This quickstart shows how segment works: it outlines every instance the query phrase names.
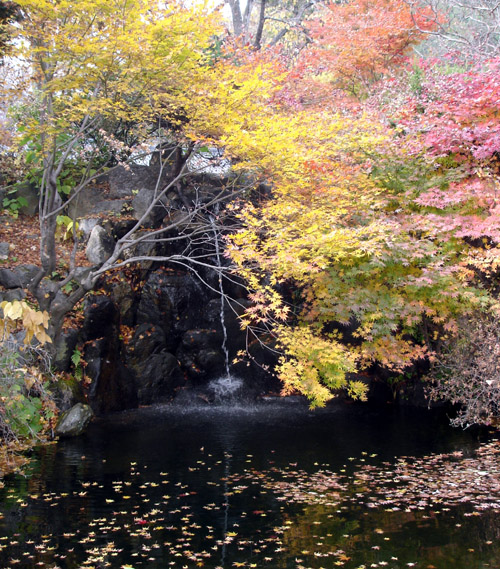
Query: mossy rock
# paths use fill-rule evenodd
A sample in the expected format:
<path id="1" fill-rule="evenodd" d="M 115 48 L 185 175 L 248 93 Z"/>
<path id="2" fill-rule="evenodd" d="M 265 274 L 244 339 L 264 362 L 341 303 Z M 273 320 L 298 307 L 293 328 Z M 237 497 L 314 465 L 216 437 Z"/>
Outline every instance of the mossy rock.
<path id="1" fill-rule="evenodd" d="M 60 415 L 55 431 L 55 434 L 62 437 L 68 437 L 79 436 L 84 432 L 94 415 L 90 405 L 79 403 Z"/>

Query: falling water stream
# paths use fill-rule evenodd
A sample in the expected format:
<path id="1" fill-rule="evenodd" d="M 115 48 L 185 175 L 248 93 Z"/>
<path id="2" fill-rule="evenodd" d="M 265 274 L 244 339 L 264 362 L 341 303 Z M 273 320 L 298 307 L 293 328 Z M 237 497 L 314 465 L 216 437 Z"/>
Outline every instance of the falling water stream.
<path id="1" fill-rule="evenodd" d="M 341 566 L 347 569 L 500 569 L 500 443 L 492 432 L 451 429 L 444 413 L 339 402 L 313 412 L 298 398 L 268 399 L 251 403 L 239 399 L 242 381 L 230 375 L 222 273 L 218 272 L 226 375 L 211 383 L 215 396 L 213 405 L 177 402 L 134 410 L 95 420 L 84 436 L 36 448 L 28 472 L 7 477 L 0 486 L 0 569 L 12 569 L 334 569 Z M 212 223 L 217 263 L 221 268 L 219 238 L 214 217 Z"/>
<path id="2" fill-rule="evenodd" d="M 242 379 L 231 376 L 229 361 L 229 353 L 227 345 L 228 337 L 225 319 L 225 293 L 223 287 L 222 264 L 220 250 L 219 234 L 216 225 L 216 218 L 210 215 L 210 221 L 214 237 L 214 241 L 217 271 L 219 292 L 220 296 L 220 322 L 223 335 L 223 339 L 221 347 L 224 355 L 225 365 L 225 374 L 209 383 L 209 388 L 213 393 L 216 402 L 226 402 L 235 398 L 238 394 L 243 384 Z"/>
<path id="3" fill-rule="evenodd" d="M 216 260 L 219 292 L 220 294 L 220 319 L 223 335 L 222 348 L 225 358 L 225 372 L 229 391 L 232 379 L 231 378 L 229 364 L 229 354 L 227 346 L 227 329 L 225 323 L 225 316 L 224 312 L 225 304 L 225 295 L 223 287 L 222 267 L 220 251 L 219 234 L 216 225 L 216 220 L 214 216 L 210 216 L 210 221 L 214 236 L 214 241 Z"/>

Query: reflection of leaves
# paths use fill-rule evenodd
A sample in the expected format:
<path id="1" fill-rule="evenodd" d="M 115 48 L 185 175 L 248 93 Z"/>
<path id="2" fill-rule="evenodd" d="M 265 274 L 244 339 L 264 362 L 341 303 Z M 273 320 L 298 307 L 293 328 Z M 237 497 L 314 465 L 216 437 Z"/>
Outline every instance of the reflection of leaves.
<path id="1" fill-rule="evenodd" d="M 78 511 L 86 512 L 85 525 L 66 527 L 62 535 L 52 534 L 26 544 L 27 553 L 43 552 L 45 565 L 56 563 L 65 553 L 68 544 L 77 542 L 85 547 L 85 559 L 75 557 L 74 562 L 80 566 L 112 566 L 129 569 L 139 565 L 157 566 L 155 551 L 159 549 L 177 566 L 215 566 L 214 561 L 225 547 L 230 567 L 259 567 L 277 560 L 295 558 L 296 567 L 345 566 L 363 549 L 363 561 L 376 562 L 373 566 L 386 566 L 397 551 L 388 551 L 386 543 L 392 531 L 401 532 L 401 521 L 424 519 L 425 511 L 405 512 L 392 511 L 400 507 L 421 508 L 418 503 L 425 495 L 432 496 L 434 486 L 440 478 L 448 492 L 440 491 L 432 506 L 433 514 L 449 500 L 450 504 L 475 496 L 483 506 L 495 508 L 500 502 L 500 489 L 495 486 L 500 450 L 493 444 L 481 446 L 475 458 L 465 458 L 456 454 L 427 456 L 417 459 L 407 458 L 394 463 L 368 464 L 368 452 L 354 459 L 350 472 L 339 473 L 322 466 L 315 472 L 303 470 L 296 463 L 282 468 L 248 469 L 225 476 L 224 484 L 211 480 L 214 491 L 227 500 L 227 486 L 233 489 L 231 523 L 224 533 L 217 527 L 207 525 L 207 515 L 217 520 L 226 506 L 220 502 L 200 502 L 199 477 L 203 467 L 210 471 L 215 467 L 211 460 L 197 461 L 195 469 L 188 467 L 185 472 L 196 472 L 196 487 L 185 481 L 172 483 L 168 504 L 162 500 L 160 479 L 147 480 L 139 463 L 131 465 L 129 475 L 106 483 L 85 479 L 74 492 L 58 493 L 40 491 L 23 498 L 28 508 L 37 501 L 66 508 L 70 504 Z M 481 481 L 481 495 L 466 491 L 463 486 L 479 477 Z M 87 515 L 94 500 L 99 502 L 99 516 L 93 519 Z M 250 501 L 257 509 L 245 513 L 238 509 Z M 15 548 L 9 543 L 9 558 L 19 557 Z M 129 543 L 123 552 L 114 545 L 115 536 L 119 544 Z M 255 500 L 257 487 L 265 498 Z M 277 500 L 280 506 L 278 515 L 273 509 Z M 122 502 L 122 498 L 135 498 L 132 502 Z M 484 511 L 482 507 L 474 511 L 480 516 Z M 164 483 L 168 473 L 160 473 Z M 411 556 L 400 563 L 413 562 Z M 130 493 L 125 496 L 121 495 L 124 488 Z M 126 557 L 131 552 L 133 563 Z M 268 516 L 256 518 L 250 514 Z"/>

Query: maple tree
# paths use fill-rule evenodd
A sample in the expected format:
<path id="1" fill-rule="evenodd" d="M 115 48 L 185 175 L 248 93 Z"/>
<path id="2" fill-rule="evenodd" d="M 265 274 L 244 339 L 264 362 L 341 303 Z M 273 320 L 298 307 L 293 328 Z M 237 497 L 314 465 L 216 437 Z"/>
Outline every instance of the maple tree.
<path id="1" fill-rule="evenodd" d="M 41 174 L 41 269 L 30 287 L 41 308 L 51 313 L 50 333 L 56 335 L 68 310 L 94 285 L 100 274 L 143 258 L 135 255 L 123 261 L 121 253 L 144 240 L 160 237 L 173 228 L 167 223 L 139 236 L 135 235 L 160 198 L 186 174 L 186 157 L 200 144 L 222 145 L 226 157 L 233 160 L 233 173 L 251 173 L 245 189 L 258 186 L 262 180 L 272 184 L 275 200 L 266 204 L 295 218 L 290 234 L 275 235 L 289 220 L 268 218 L 265 238 L 276 251 L 270 262 L 281 264 L 281 272 L 275 271 L 277 279 L 294 277 L 308 285 L 310 267 L 320 267 L 334 257 L 345 257 L 382 238 L 373 224 L 365 232 L 349 227 L 349 217 L 356 214 L 353 198 L 369 205 L 377 195 L 360 168 L 360 149 L 380 142 L 380 129 L 369 121 L 347 120 L 340 115 L 322 112 L 296 112 L 282 103 L 281 90 L 287 76 L 278 59 L 264 51 L 256 53 L 237 46 L 226 48 L 225 56 L 214 60 L 210 53 L 212 38 L 219 24 L 216 16 L 169 5 L 169 13 L 152 12 L 147 3 L 136 0 L 117 18 L 122 4 L 87 0 L 76 4 L 62 2 L 41 6 L 37 0 L 22 0 L 19 5 L 27 13 L 18 32 L 31 41 L 21 44 L 33 74 L 24 77 L 30 86 L 38 82 L 34 111 L 25 117 L 21 143 L 29 146 Z M 79 271 L 74 256 L 64 277 L 52 278 L 57 259 L 55 244 L 57 217 L 77 194 L 102 172 L 129 160 L 150 134 L 157 121 L 169 131 L 168 141 L 176 143 L 176 166 L 135 228 L 119 241 L 109 259 L 87 271 Z M 317 195 L 317 210 L 310 210 L 338 225 L 338 231 L 322 236 L 324 228 L 319 222 L 312 226 L 308 242 L 318 241 L 317 251 L 297 266 L 288 258 L 282 259 L 283 250 L 308 221 L 311 195 Z M 323 381 L 332 386 L 345 387 L 362 397 L 362 385 L 346 382 L 344 371 L 352 369 L 352 357 L 335 342 L 330 342 L 344 357 L 334 357 L 326 348 L 320 355 L 319 381 L 313 381 L 308 392 L 312 397 Z M 313 379 L 319 367 L 306 365 L 307 353 L 296 349 L 305 333 L 282 331 L 280 343 L 287 352 L 303 362 L 305 373 L 295 381 L 297 387 L 308 373 Z M 84 166 L 80 181 L 67 189 L 63 173 L 77 154 Z M 120 138 L 119 128 L 123 121 L 134 124 L 135 147 Z M 233 258 L 258 294 L 266 293 L 233 251 Z M 182 216 L 185 222 L 225 197 L 216 196 L 209 204 L 197 205 Z M 241 251 L 251 255 L 252 232 L 244 229 L 239 235 Z M 167 253 L 154 259 L 186 264 L 188 259 Z M 346 198 L 346 188 L 355 183 L 359 190 Z M 286 316 L 286 309 L 277 307 L 276 315 Z M 309 339 L 310 346 L 319 339 L 318 332 Z M 262 267 L 261 274 L 273 269 L 272 265 Z M 77 285 L 68 292 L 66 285 L 75 281 Z M 297 240 L 298 259 L 303 257 Z M 76 252 L 79 239 L 74 231 Z M 332 373 L 338 366 L 337 380 Z M 291 376 L 283 371 L 283 380 Z M 245 221 L 249 223 L 249 207 Z"/>
<path id="2" fill-rule="evenodd" d="M 311 25 L 317 42 L 302 53 L 299 67 L 302 74 L 305 62 L 320 81 L 303 83 L 294 91 L 288 82 L 282 102 L 298 115 L 305 106 L 315 125 L 315 141 L 305 142 L 301 152 L 301 173 L 291 185 L 276 183 L 272 199 L 256 206 L 247 206 L 242 214 L 247 230 L 232 236 L 230 253 L 252 285 L 256 304 L 248 313 L 248 326 L 287 320 L 292 329 L 274 325 L 278 343 L 288 355 L 277 369 L 285 385 L 284 392 L 297 388 L 321 406 L 330 396 L 329 391 L 343 387 L 363 397 L 363 385 L 350 386 L 348 373 L 377 363 L 397 375 L 412 369 L 418 361 L 434 363 L 438 351 L 458 333 L 462 315 L 495 308 L 494 296 L 484 283 L 497 271 L 498 113 L 498 67 L 495 59 L 475 66 L 447 58 L 410 65 L 404 53 L 412 43 L 423 38 L 406 5 L 392 2 L 360 7 L 360 3 L 329 7 L 332 16 L 350 27 L 325 25 L 318 20 Z M 348 78 L 352 85 L 363 84 L 365 100 L 359 101 L 360 90 L 350 89 L 358 101 L 342 105 L 342 115 L 325 111 L 316 114 L 311 105 L 320 101 L 324 110 L 339 104 L 335 87 L 346 90 L 347 85 L 332 78 Z M 335 152 L 329 155 L 323 134 L 324 125 L 343 124 L 335 136 Z M 356 32 L 372 22 L 374 35 L 356 39 Z M 423 11 L 423 21 L 434 25 Z M 357 130 L 362 137 L 349 136 Z"/>
<path id="3" fill-rule="evenodd" d="M 58 331 L 66 313 L 94 284 L 96 275 L 87 275 L 69 295 L 64 293 L 64 286 L 75 280 L 76 268 L 74 255 L 67 275 L 57 282 L 52 279 L 57 260 L 56 247 L 57 217 L 78 193 L 101 173 L 114 164 L 126 162 L 133 151 L 118 135 L 123 122 L 136 124 L 135 151 L 140 150 L 146 123 L 158 119 L 160 107 L 166 120 L 179 120 L 175 117 L 185 98 L 183 90 L 188 81 L 199 80 L 200 60 L 204 49 L 210 46 L 209 36 L 214 32 L 214 21 L 208 17 L 202 19 L 205 25 L 200 25 L 193 12 L 186 12 L 178 8 L 169 12 L 152 9 L 146 2 L 102 2 L 98 0 L 75 2 L 42 2 L 27 0 L 18 3 L 22 14 L 21 24 L 14 29 L 17 39 L 16 56 L 25 62 L 26 70 L 13 96 L 23 93 L 28 99 L 20 110 L 19 123 L 23 122 L 20 146 L 26 147 L 40 184 L 41 268 L 30 288 L 43 309 L 50 311 L 52 332 Z M 76 155 L 81 168 L 73 182 L 65 183 L 64 177 L 74 164 Z"/>
<path id="4" fill-rule="evenodd" d="M 187 9 L 180 3 L 154 7 L 142 0 L 128 2 L 95 0 L 73 2 L 21 0 L 19 5 L 23 18 L 12 30 L 16 34 L 15 55 L 25 64 L 25 71 L 15 89 L 6 85 L 7 94 L 19 100 L 12 110 L 19 132 L 18 143 L 40 188 L 41 268 L 29 287 L 42 309 L 51 313 L 50 334 L 56 336 L 68 311 L 92 288 L 100 276 L 110 270 L 143 259 L 133 252 L 125 261 L 122 253 L 145 241 L 156 240 L 183 225 L 183 240 L 205 234 L 207 227 L 189 223 L 210 211 L 217 204 L 246 189 L 235 185 L 215 192 L 210 199 L 189 204 L 183 199 L 182 182 L 188 175 L 187 160 L 196 150 L 215 143 L 225 145 L 227 158 L 246 156 L 234 172 L 252 162 L 250 148 L 260 144 L 258 119 L 269 119 L 262 110 L 277 84 L 273 61 L 241 61 L 234 52 L 219 60 L 213 53 L 214 38 L 221 30 L 220 14 L 197 4 Z M 73 231 L 74 249 L 68 270 L 54 278 L 58 257 L 56 244 L 58 219 L 83 190 L 104 172 L 149 156 L 154 152 L 162 155 L 156 192 L 145 213 L 117 244 L 107 261 L 82 272 L 75 260 L 80 244 L 77 231 Z M 150 215 L 169 191 L 176 191 L 182 200 L 183 214 L 173 222 L 166 222 L 139 234 L 139 230 L 146 226 Z M 188 257 L 167 252 L 154 258 L 186 264 Z"/>
<path id="5" fill-rule="evenodd" d="M 291 357 L 278 370 L 287 390 L 293 387 L 308 395 L 315 404 L 321 404 L 332 395 L 324 387 L 345 388 L 363 397 L 362 385 L 350 381 L 346 373 L 364 369 L 376 361 L 397 374 L 407 370 L 415 363 L 431 356 L 431 342 L 436 333 L 451 334 L 455 328 L 456 317 L 463 312 L 487 303 L 486 295 L 464 280 L 462 271 L 457 270 L 453 252 L 441 247 L 441 243 L 422 237 L 404 217 L 390 214 L 394 196 L 362 171 L 354 173 L 345 163 L 335 187 L 330 179 L 318 195 L 305 191 L 303 196 L 281 193 L 273 200 L 255 210 L 246 209 L 243 214 L 248 229 L 232 236 L 231 257 L 241 265 L 254 289 L 256 306 L 248 313 L 248 324 L 260 326 L 273 320 L 288 320 L 296 332 L 287 332 L 278 326 L 278 341 Z M 350 345 L 346 345 L 346 337 L 352 336 Z M 336 142 L 347 148 L 346 140 Z"/>
<path id="6" fill-rule="evenodd" d="M 24 17 L 12 30 L 18 35 L 17 55 L 27 65 L 22 83 L 14 94 L 22 101 L 12 108 L 21 128 L 19 143 L 41 186 L 41 268 L 30 288 L 41 308 L 51 314 L 50 334 L 56 335 L 66 314 L 106 271 L 145 259 L 133 249 L 139 243 L 162 239 L 180 226 L 191 227 L 182 237 L 200 239 L 213 234 L 206 221 L 217 205 L 228 201 L 234 229 L 227 241 L 227 253 L 239 275 L 245 279 L 253 302 L 242 321 L 250 332 L 271 331 L 282 356 L 277 368 L 286 393 L 299 390 L 320 406 L 341 389 L 358 398 L 366 397 L 366 385 L 351 375 L 376 363 L 398 375 L 421 361 L 432 362 L 441 345 L 459 331 L 462 315 L 496 306 L 490 284 L 499 266 L 498 156 L 500 151 L 498 59 L 476 62 L 445 58 L 409 62 L 409 49 L 440 25 L 441 14 L 397 0 L 327 4 L 306 23 L 311 42 L 294 60 L 286 49 L 261 49 L 263 34 L 255 46 L 224 38 L 221 15 L 196 4 L 187 9 L 180 3 L 152 7 L 144 0 L 126 2 L 97 0 L 62 1 L 18 0 Z M 149 156 L 154 151 L 162 157 L 156 193 L 142 219 L 119 241 L 109 259 L 82 273 L 73 257 L 65 275 L 55 279 L 57 218 L 80 192 L 104 172 Z M 205 146 L 221 147 L 232 164 L 232 184 L 203 202 L 189 203 L 182 199 L 189 157 Z M 177 192 L 182 202 L 181 221 L 162 220 L 142 233 L 149 215 L 169 191 Z M 154 259 L 196 269 L 209 263 L 208 256 L 195 258 L 165 251 Z M 79 247 L 76 220 L 69 220 L 66 233 L 74 238 L 75 254 Z M 263 19 L 272 3 L 261 2 Z"/>
<path id="7" fill-rule="evenodd" d="M 334 89 L 339 89 L 359 98 L 365 96 L 369 86 L 391 69 L 399 66 L 413 46 L 422 40 L 425 31 L 433 28 L 434 24 L 427 10 L 411 10 L 403 0 L 380 0 L 373 2 L 366 0 L 358 0 L 354 2 L 343 3 L 329 2 L 318 14 L 306 23 L 312 43 L 300 53 L 295 72 L 310 78 L 314 82 L 314 87 L 307 98 L 307 92 L 302 96 L 309 99 L 308 105 L 320 96 L 321 104 L 328 104 Z"/>
<path id="8" fill-rule="evenodd" d="M 388 93 L 400 92 L 393 106 L 384 104 L 384 115 L 392 121 L 399 134 L 399 150 L 395 150 L 394 155 L 402 164 L 421 163 L 420 183 L 412 180 L 398 196 L 398 205 L 408 208 L 406 212 L 407 223 L 417 226 L 434 240 L 451 248 L 454 242 L 459 249 L 462 264 L 491 276 L 496 272 L 499 235 L 497 231 L 498 219 L 498 153 L 500 149 L 498 104 L 498 59 L 460 67 L 453 60 L 423 62 L 416 68 L 419 78 L 417 89 L 404 88 L 400 80 L 381 87 L 384 102 Z M 380 93 L 377 98 L 380 105 Z"/>
<path id="9" fill-rule="evenodd" d="M 433 398 L 443 398 L 460 403 L 463 407 L 455 423 L 464 425 L 476 422 L 490 422 L 498 417 L 492 371 L 498 358 L 494 348 L 494 328 L 498 315 L 497 286 L 499 259 L 498 206 L 500 141 L 499 136 L 498 92 L 499 62 L 497 58 L 471 60 L 468 53 L 465 60 L 456 56 L 419 62 L 411 72 L 419 77 L 412 89 L 401 89 L 398 102 L 391 111 L 392 119 L 401 132 L 399 155 L 401 159 L 401 147 L 405 149 L 405 162 L 420 161 L 426 174 L 424 183 L 409 183 L 399 197 L 399 205 L 405 209 L 405 223 L 415 227 L 441 251 L 447 251 L 448 257 L 442 269 L 452 270 L 484 296 L 483 309 L 474 311 L 474 318 L 460 318 L 455 325 L 456 336 L 435 342 L 433 347 L 436 360 L 432 362 L 431 377 L 435 383 L 430 392 Z M 480 354 L 483 345 L 490 356 L 487 362 Z M 385 86 L 392 92 L 399 87 Z M 401 139 L 409 141 L 401 146 Z"/>

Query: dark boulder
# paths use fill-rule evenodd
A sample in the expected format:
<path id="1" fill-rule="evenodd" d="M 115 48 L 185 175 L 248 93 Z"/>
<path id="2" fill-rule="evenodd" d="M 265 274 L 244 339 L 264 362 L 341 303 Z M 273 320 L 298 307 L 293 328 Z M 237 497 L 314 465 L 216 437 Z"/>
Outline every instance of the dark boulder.
<path id="1" fill-rule="evenodd" d="M 183 334 L 181 342 L 177 351 L 177 356 L 183 367 L 191 379 L 199 379 L 216 376 L 224 372 L 225 366 L 225 356 L 222 349 L 223 334 L 214 328 L 207 329 L 189 330 Z"/>
<path id="2" fill-rule="evenodd" d="M 55 353 L 52 360 L 52 363 L 57 370 L 62 371 L 69 371 L 71 364 L 71 358 L 75 350 L 78 340 L 79 331 L 76 329 L 66 329 L 68 330 L 63 330 L 56 340 L 54 348 Z"/>
<path id="3" fill-rule="evenodd" d="M 130 356 L 132 362 L 136 359 L 147 359 L 153 354 L 165 350 L 166 340 L 164 331 L 157 325 L 150 323 L 143 323 L 137 327 L 131 340 L 127 351 Z"/>
<path id="4" fill-rule="evenodd" d="M 221 335 L 217 330 L 213 329 L 198 329 L 186 331 L 182 337 L 182 348 L 190 350 L 197 350 L 211 348 L 221 345 Z"/>
<path id="5" fill-rule="evenodd" d="M 110 335 L 112 326 L 115 322 L 117 313 L 112 299 L 105 295 L 91 295 L 85 300 L 84 307 L 84 316 L 85 318 L 81 336 L 86 341 Z"/>
<path id="6" fill-rule="evenodd" d="M 118 312 L 120 324 L 130 327 L 134 326 L 135 322 L 135 316 L 137 307 L 136 304 L 137 302 L 136 293 L 131 283 L 125 280 L 121 280 L 120 282 L 114 284 L 110 292 L 111 298 Z"/>
<path id="7" fill-rule="evenodd" d="M 1 293 L 0 294 L 1 301 L 13 302 L 14 301 L 23 301 L 26 297 L 26 293 L 23 289 L 19 288 L 14 288 Z"/>
<path id="8" fill-rule="evenodd" d="M 160 168 L 152 168 L 145 165 L 131 164 L 126 167 L 120 166 L 112 170 L 107 174 L 107 178 L 109 186 L 109 198 L 114 199 L 124 198 L 136 195 L 142 188 L 153 190 L 157 187 L 160 172 Z M 162 180 L 165 180 L 166 171 L 164 171 Z"/>
<path id="9" fill-rule="evenodd" d="M 161 221 L 166 215 L 168 210 L 166 206 L 167 204 L 166 200 L 162 199 L 152 207 L 151 211 L 147 212 L 154 201 L 156 193 L 155 190 L 143 187 L 139 191 L 132 201 L 132 206 L 133 210 L 132 215 L 137 220 L 143 219 L 143 222 L 148 225 L 154 225 Z"/>
<path id="10" fill-rule="evenodd" d="M 22 198 L 22 205 L 19 210 L 21 214 L 31 216 L 35 215 L 39 209 L 39 193 L 37 188 L 32 184 L 26 181 L 25 183 L 17 184 L 15 188 L 16 190 L 14 196 L 16 199 Z"/>
<path id="11" fill-rule="evenodd" d="M 88 396 L 91 405 L 96 414 L 101 415 L 111 412 L 137 407 L 138 402 L 135 378 L 131 371 L 125 367 L 120 349 L 117 330 L 111 330 L 109 336 L 91 341 L 85 346 L 84 359 L 86 363 L 85 374 L 90 381 Z"/>
<path id="12" fill-rule="evenodd" d="M 175 356 L 167 352 L 163 352 L 158 354 L 154 354 L 150 359 L 141 361 L 136 363 L 135 367 L 137 374 L 136 378 L 137 386 L 137 395 L 139 404 L 149 404 L 167 399 L 173 396 L 177 389 L 184 385 L 184 377 L 181 371 Z"/>
<path id="13" fill-rule="evenodd" d="M 21 288 L 27 288 L 27 287 L 38 273 L 39 268 L 34 265 L 21 265 L 12 269 L 0 269 L 0 285 L 8 289 Z"/>
<path id="14" fill-rule="evenodd" d="M 200 327 L 208 327 L 209 322 L 206 309 L 207 299 L 202 287 L 196 279 L 189 274 L 163 270 L 152 271 L 143 288 L 137 311 L 137 324 L 147 322 L 155 324 L 162 328 L 166 337 L 166 350 L 171 352 L 177 349 L 178 344 L 183 334 L 188 330 Z"/>
<path id="15" fill-rule="evenodd" d="M 0 242 L 0 260 L 3 261 L 7 260 L 10 254 L 10 244 L 6 242 Z"/>
<path id="16" fill-rule="evenodd" d="M 176 357 L 165 349 L 166 343 L 165 334 L 159 326 L 149 323 L 142 323 L 135 331 L 134 335 L 127 348 L 127 366 L 134 373 L 137 390 L 137 396 L 139 404 L 149 404 L 172 396 L 178 388 L 184 384 L 184 377 Z"/>
<path id="17" fill-rule="evenodd" d="M 29 264 L 21 265 L 15 268 L 14 270 L 19 279 L 21 284 L 21 288 L 27 288 L 31 282 L 36 276 L 39 272 L 39 267 L 35 265 Z"/>

